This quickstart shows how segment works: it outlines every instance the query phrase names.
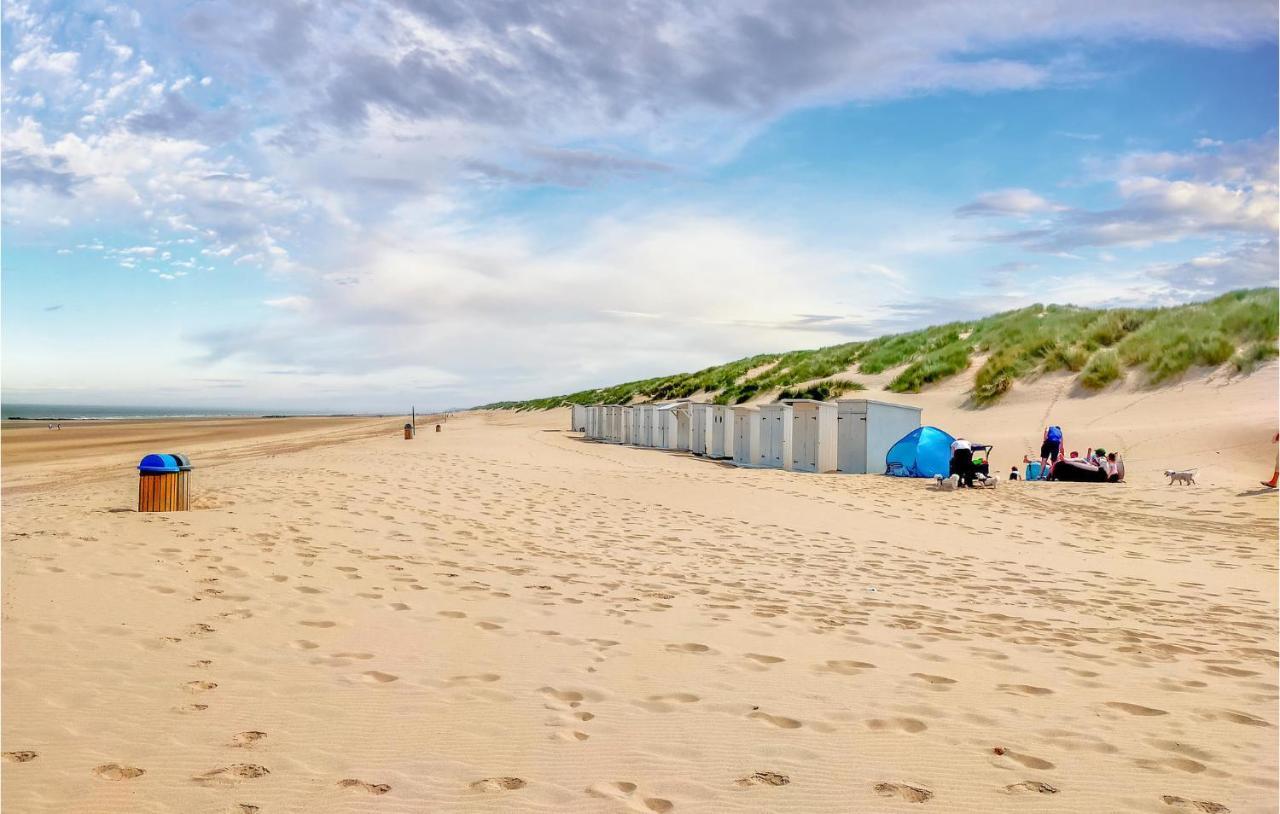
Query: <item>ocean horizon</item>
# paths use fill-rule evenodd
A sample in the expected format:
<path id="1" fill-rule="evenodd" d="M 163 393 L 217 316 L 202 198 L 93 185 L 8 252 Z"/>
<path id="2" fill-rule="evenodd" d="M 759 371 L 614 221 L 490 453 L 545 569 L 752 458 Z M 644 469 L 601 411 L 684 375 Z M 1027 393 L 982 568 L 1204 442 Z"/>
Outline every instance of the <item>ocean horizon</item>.
<path id="1" fill-rule="evenodd" d="M 0 406 L 0 420 L 63 421 L 88 420 L 180 418 L 255 417 L 285 417 L 331 415 L 367 415 L 363 413 L 333 413 L 312 411 L 230 408 L 218 407 L 73 404 L 2 402 Z"/>

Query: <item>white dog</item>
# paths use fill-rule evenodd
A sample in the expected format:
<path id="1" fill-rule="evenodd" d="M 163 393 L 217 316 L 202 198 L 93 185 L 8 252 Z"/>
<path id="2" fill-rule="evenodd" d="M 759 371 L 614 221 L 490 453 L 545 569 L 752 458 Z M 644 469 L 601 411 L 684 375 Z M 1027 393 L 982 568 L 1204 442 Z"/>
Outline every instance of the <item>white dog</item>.
<path id="1" fill-rule="evenodd" d="M 935 475 L 935 482 L 938 489 L 942 491 L 955 491 L 959 486 L 960 479 L 958 475 L 952 475 L 948 478 L 944 478 L 940 475 Z"/>
<path id="2" fill-rule="evenodd" d="M 1170 470 L 1165 471 L 1163 475 L 1170 479 L 1169 484 L 1179 483 L 1183 485 L 1196 485 L 1195 477 L 1196 469 L 1178 471 Z"/>

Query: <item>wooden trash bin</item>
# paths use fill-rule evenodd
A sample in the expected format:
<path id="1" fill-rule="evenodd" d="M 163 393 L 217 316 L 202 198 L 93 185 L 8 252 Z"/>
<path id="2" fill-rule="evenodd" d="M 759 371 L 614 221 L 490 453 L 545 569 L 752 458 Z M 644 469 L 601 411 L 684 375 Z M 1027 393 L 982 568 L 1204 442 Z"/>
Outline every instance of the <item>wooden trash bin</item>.
<path id="1" fill-rule="evenodd" d="M 412 424 L 406 423 L 403 428 L 404 432 L 404 440 L 411 440 L 414 436 L 414 428 Z"/>
<path id="2" fill-rule="evenodd" d="M 188 511 L 190 507 L 189 484 L 189 474 L 192 468 L 189 459 L 184 454 L 151 454 L 144 457 L 138 466 L 139 474 L 138 512 Z"/>

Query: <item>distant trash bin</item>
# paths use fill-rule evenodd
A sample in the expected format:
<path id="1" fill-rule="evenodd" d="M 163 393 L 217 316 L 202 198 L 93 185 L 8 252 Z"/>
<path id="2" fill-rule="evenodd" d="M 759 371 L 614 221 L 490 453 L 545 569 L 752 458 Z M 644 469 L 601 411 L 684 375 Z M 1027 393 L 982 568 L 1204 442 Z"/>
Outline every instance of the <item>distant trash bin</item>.
<path id="1" fill-rule="evenodd" d="M 435 432 L 439 433 L 440 431 L 441 433 L 441 425 L 436 423 L 435 428 Z"/>
<path id="2" fill-rule="evenodd" d="M 405 440 L 411 440 L 414 435 L 414 426 L 410 423 L 406 423 L 403 428 L 404 432 L 404 436 Z"/>
<path id="3" fill-rule="evenodd" d="M 138 512 L 148 512 L 188 511 L 190 507 L 189 488 L 189 476 L 192 466 L 188 457 L 180 453 L 165 454 L 148 454 L 138 464 L 139 475 Z"/>

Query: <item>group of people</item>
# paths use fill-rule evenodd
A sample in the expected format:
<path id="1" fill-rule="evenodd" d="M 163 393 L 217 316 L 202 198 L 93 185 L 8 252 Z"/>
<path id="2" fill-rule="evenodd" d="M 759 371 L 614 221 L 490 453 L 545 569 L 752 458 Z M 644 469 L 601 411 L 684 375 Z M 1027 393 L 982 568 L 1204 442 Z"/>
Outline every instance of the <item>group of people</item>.
<path id="1" fill-rule="evenodd" d="M 1075 450 L 1068 456 L 1065 452 L 1064 436 L 1061 426 L 1051 424 L 1045 430 L 1040 451 L 1040 476 L 1052 480 L 1077 480 L 1119 482 L 1124 479 L 1124 464 L 1120 455 L 1100 447 L 1088 449 L 1083 460 Z"/>
<path id="2" fill-rule="evenodd" d="M 1051 425 L 1045 429 L 1038 462 L 1024 456 L 1027 479 L 1038 479 L 1116 483 L 1124 480 L 1124 462 L 1119 454 L 1101 447 L 1089 448 L 1082 459 L 1078 452 L 1066 453 L 1064 435 L 1061 426 Z M 976 444 L 958 436 L 951 444 L 950 475 L 956 479 L 958 487 L 972 487 L 977 479 L 986 481 L 990 475 L 987 455 L 990 445 Z M 1019 467 L 1013 466 L 1009 474 L 1009 480 L 1020 480 Z"/>

